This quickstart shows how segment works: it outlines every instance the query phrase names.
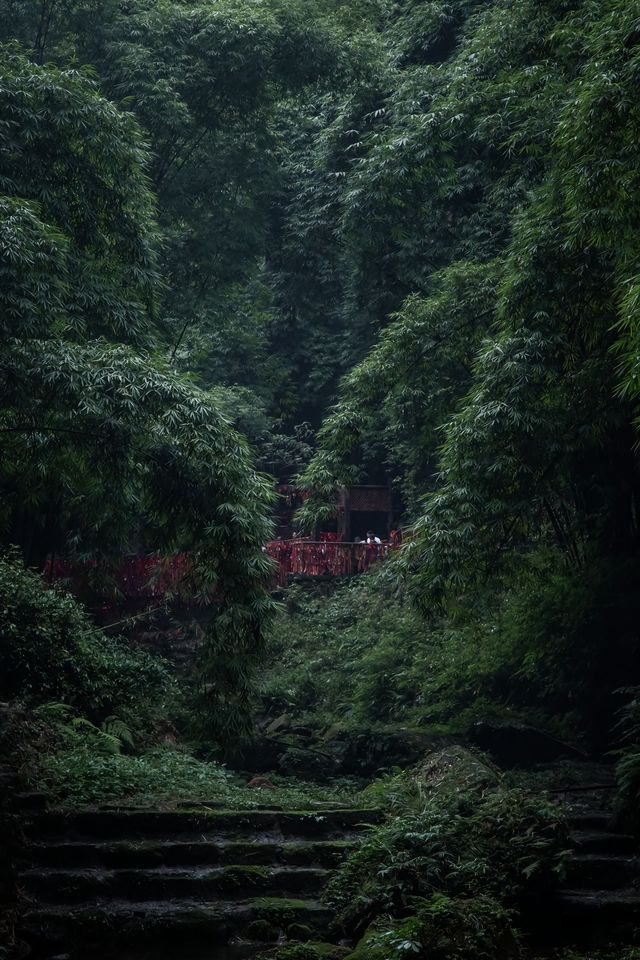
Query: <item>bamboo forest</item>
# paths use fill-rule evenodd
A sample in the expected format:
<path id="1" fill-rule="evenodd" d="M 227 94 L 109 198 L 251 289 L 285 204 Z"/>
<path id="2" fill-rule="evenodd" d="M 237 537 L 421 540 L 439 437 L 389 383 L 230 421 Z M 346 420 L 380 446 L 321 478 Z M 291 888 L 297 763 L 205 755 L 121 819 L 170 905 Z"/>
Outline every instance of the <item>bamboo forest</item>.
<path id="1" fill-rule="evenodd" d="M 640 960 L 640 0 L 0 0 L 0 960 Z"/>

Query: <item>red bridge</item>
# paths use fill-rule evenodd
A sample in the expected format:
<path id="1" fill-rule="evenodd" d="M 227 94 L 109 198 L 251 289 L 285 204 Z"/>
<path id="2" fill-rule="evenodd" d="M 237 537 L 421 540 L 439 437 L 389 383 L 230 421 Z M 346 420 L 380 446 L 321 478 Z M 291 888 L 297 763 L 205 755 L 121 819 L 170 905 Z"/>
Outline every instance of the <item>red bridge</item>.
<path id="1" fill-rule="evenodd" d="M 126 556 L 111 564 L 97 560 L 81 562 L 58 557 L 50 557 L 42 574 L 47 582 L 61 582 L 79 599 L 106 619 L 114 612 L 127 610 L 131 611 L 160 604 L 169 599 L 176 600 L 186 606 L 207 606 L 206 598 L 196 598 L 191 574 L 192 570 L 188 554 L 182 553 L 167 557 L 155 553 Z"/>
<path id="2" fill-rule="evenodd" d="M 106 617 L 115 610 L 138 608 L 163 602 L 170 599 L 186 606 L 207 607 L 211 598 L 196 597 L 191 575 L 191 565 L 187 554 L 182 553 L 169 557 L 153 554 L 126 556 L 110 567 L 96 560 L 82 563 L 51 557 L 43 573 L 47 582 L 62 581 L 80 599 L 95 609 L 99 608 Z M 313 541 L 300 539 L 272 541 L 264 548 L 277 565 L 273 586 L 284 587 L 293 578 L 320 578 L 341 577 L 364 573 L 398 546 L 395 540 L 369 544 L 362 542 L 346 543 L 331 539 Z"/>
<path id="3" fill-rule="evenodd" d="M 390 552 L 399 546 L 398 541 L 386 541 L 381 543 L 351 542 L 340 542 L 333 540 L 312 541 L 301 539 L 273 541 L 267 545 L 267 551 L 278 565 L 277 580 L 278 586 L 286 586 L 291 578 L 312 578 L 348 576 L 367 572 L 374 564 L 388 556 Z"/>

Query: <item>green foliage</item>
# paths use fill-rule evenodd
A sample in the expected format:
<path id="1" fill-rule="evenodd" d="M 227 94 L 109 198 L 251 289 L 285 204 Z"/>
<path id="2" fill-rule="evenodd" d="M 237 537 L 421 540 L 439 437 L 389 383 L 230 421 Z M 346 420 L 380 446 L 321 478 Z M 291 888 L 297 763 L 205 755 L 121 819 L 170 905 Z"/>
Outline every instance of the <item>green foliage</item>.
<path id="1" fill-rule="evenodd" d="M 159 281 L 156 259 L 157 230 L 154 219 L 154 202 L 146 177 L 147 155 L 142 134 L 132 115 L 120 110 L 99 94 L 95 80 L 77 70 L 35 67 L 25 57 L 5 51 L 1 59 L 0 114 L 4 120 L 0 137 L 1 238 L 7 253 L 2 269 L 2 335 L 24 338 L 64 336 L 72 340 L 101 335 L 124 342 L 148 340 Z"/>
<path id="2" fill-rule="evenodd" d="M 433 456 L 441 423 L 468 383 L 472 359 L 494 311 L 497 264 L 477 265 L 457 264 L 433 278 L 434 292 L 430 298 L 411 296 L 391 321 L 365 360 L 354 368 L 343 380 L 344 399 L 328 416 L 318 434 L 320 449 L 300 482 L 315 495 L 307 507 L 300 512 L 300 522 L 335 513 L 337 486 L 357 480 L 357 473 L 347 464 L 340 463 L 355 446 L 360 448 L 365 469 L 380 452 L 380 444 L 388 451 L 392 461 L 403 468 L 402 483 L 408 503 L 424 485 L 434 468 Z"/>
<path id="3" fill-rule="evenodd" d="M 74 807 L 110 801 L 161 804 L 203 795 L 213 799 L 224 797 L 226 792 L 227 776 L 223 768 L 213 764 L 202 764 L 187 755 L 176 751 L 157 749 L 138 756 L 126 756 L 105 746 L 100 738 L 83 730 L 76 738 L 66 736 L 67 743 L 60 749 L 25 768 L 25 772 L 39 789 L 43 789 L 56 802 Z"/>
<path id="4" fill-rule="evenodd" d="M 329 884 L 329 897 L 339 910 L 339 924 L 350 932 L 363 930 L 374 920 L 387 917 L 402 918 L 414 913 L 417 898 L 428 900 L 437 894 L 454 899 L 490 898 L 505 906 L 514 906 L 525 889 L 550 882 L 561 867 L 564 833 L 559 812 L 551 804 L 520 791 L 499 786 L 491 791 L 480 787 L 464 789 L 448 788 L 425 793 L 416 784 L 411 803 L 386 824 L 374 829 L 363 845 L 344 864 Z"/>
<path id="5" fill-rule="evenodd" d="M 73 715 L 73 710 L 68 704 L 55 703 L 46 703 L 32 713 L 35 718 L 51 725 L 63 742 L 67 740 L 85 742 L 92 751 L 102 755 L 119 754 L 124 746 L 134 748 L 133 734 L 127 724 L 115 717 L 110 717 L 103 721 L 99 727 L 84 717 Z"/>
<path id="6" fill-rule="evenodd" d="M 329 514 L 337 486 L 381 464 L 400 477 L 418 533 L 405 553 L 405 568 L 425 606 L 467 590 L 474 580 L 486 584 L 498 565 L 534 544 L 557 544 L 575 568 L 585 568 L 592 548 L 599 556 L 632 552 L 636 542 L 633 414 L 636 312 L 637 234 L 632 228 L 638 115 L 630 88 L 637 77 L 636 6 L 618 2 L 580 7 L 507 0 L 487 7 L 403 4 L 392 27 L 397 55 L 375 109 L 344 121 L 353 162 L 341 171 L 340 231 L 351 254 L 349 284 L 355 285 L 360 314 L 351 313 L 354 329 L 365 312 L 382 326 L 368 355 L 343 379 L 340 398 L 318 434 L 320 448 L 302 478 L 317 493 L 302 513 L 308 523 Z"/>
<path id="7" fill-rule="evenodd" d="M 416 677 L 415 662 L 420 657 L 424 642 L 421 623 L 412 609 L 393 600 L 367 578 L 341 587 L 329 598 L 309 596 L 304 588 L 290 587 L 287 593 L 286 606 L 279 614 L 271 631 L 270 648 L 275 663 L 263 686 L 263 698 L 272 711 L 284 711 L 302 715 L 318 724 L 354 718 L 362 722 L 391 722 L 399 720 L 416 701 L 419 687 Z"/>
<path id="8" fill-rule="evenodd" d="M 409 956 L 434 960 L 495 960 L 512 955 L 514 940 L 509 924 L 509 915 L 497 901 L 485 896 L 461 899 L 452 899 L 439 893 L 428 899 L 416 901 L 414 915 L 390 928 L 388 922 L 371 929 L 349 956 L 349 960 L 392 960 Z"/>
<path id="9" fill-rule="evenodd" d="M 70 596 L 44 586 L 39 576 L 25 569 L 16 557 L 0 557 L 0 609 L 2 613 L 0 631 L 0 698 L 7 700 L 17 698 L 28 704 L 36 705 L 55 700 L 64 714 L 71 704 L 104 725 L 103 731 L 89 724 L 100 738 L 114 746 L 121 741 L 126 742 L 131 736 L 125 721 L 130 720 L 138 726 L 166 705 L 171 696 L 173 685 L 165 663 L 149 654 L 131 649 L 117 639 L 107 639 L 91 623 L 83 611 Z"/>
<path id="10" fill-rule="evenodd" d="M 199 704 L 203 724 L 221 740 L 234 742 L 250 727 L 249 700 L 261 646 L 262 625 L 273 609 L 265 587 L 272 567 L 260 548 L 270 537 L 269 482 L 255 472 L 248 444 L 232 428 L 214 400 L 149 351 L 157 341 L 154 306 L 159 289 L 154 204 L 146 174 L 149 155 L 135 119 L 103 98 L 94 81 L 75 71 L 34 65 L 14 52 L 3 58 L 0 109 L 5 117 L 0 135 L 1 236 L 9 244 L 0 296 L 5 334 L 0 352 L 0 432 L 3 438 L 0 525 L 5 542 L 18 544 L 28 564 L 41 567 L 51 552 L 106 558 L 130 549 L 134 530 L 159 550 L 191 549 L 194 563 L 193 591 L 214 595 L 217 609 L 202 659 Z"/>
<path id="11" fill-rule="evenodd" d="M 328 885 L 328 896 L 338 909 L 338 927 L 346 933 L 364 935 L 352 955 L 354 960 L 383 960 L 410 955 L 441 960 L 472 960 L 514 956 L 517 952 L 514 924 L 522 897 L 555 882 L 562 869 L 566 832 L 559 809 L 531 793 L 508 787 L 476 758 L 445 753 L 445 777 L 436 758 L 420 773 L 398 775 L 375 786 L 391 803 L 391 816 L 388 822 L 371 830 L 363 845 L 348 858 Z M 477 772 L 469 776 L 471 762 Z"/>
<path id="12" fill-rule="evenodd" d="M 314 596 L 297 587 L 288 590 L 286 611 L 280 613 L 271 631 L 271 649 L 276 659 L 263 687 L 263 699 L 271 713 L 287 712 L 316 727 L 328 728 L 335 723 L 365 727 L 394 724 L 467 732 L 474 721 L 490 718 L 524 720 L 574 737 L 576 729 L 598 738 L 613 724 L 613 692 L 633 669 L 638 647 L 632 637 L 635 604 L 620 604 L 633 588 L 635 574 L 632 566 L 591 563 L 588 571 L 570 569 L 559 551 L 541 551 L 532 554 L 508 575 L 494 579 L 482 593 L 469 593 L 443 614 L 422 619 L 408 599 L 393 594 L 383 574 L 370 575 L 338 589 L 329 597 Z M 611 636 L 610 644 L 602 646 L 602 636 Z"/>
<path id="13" fill-rule="evenodd" d="M 394 477 L 415 532 L 389 579 L 400 574 L 431 623 L 424 628 L 405 606 L 349 595 L 373 609 L 340 626 L 341 600 L 312 627 L 292 617 L 294 639 L 284 680 L 267 679 L 270 705 L 370 723 L 412 720 L 465 723 L 483 711 L 527 709 L 536 698 L 544 712 L 584 714 L 596 700 L 592 683 L 604 659 L 598 640 L 617 568 L 628 596 L 631 579 L 624 558 L 637 555 L 639 487 L 635 447 L 638 338 L 638 0 L 579 5 L 563 0 L 497 0 L 493 4 L 375 0 L 262 0 L 87 2 L 80 0 L 0 0 L 0 39 L 5 42 L 0 95 L 0 293 L 5 338 L 0 352 L 2 537 L 37 567 L 51 551 L 112 556 L 139 539 L 165 551 L 192 549 L 195 591 L 215 595 L 218 606 L 201 664 L 199 702 L 215 736 L 233 743 L 246 732 L 271 603 L 263 588 L 270 568 L 261 548 L 270 535 L 268 482 L 253 469 L 252 454 L 227 421 L 249 436 L 261 466 L 286 480 L 297 470 L 314 494 L 300 516 L 308 525 L 335 512 L 336 490 L 355 481 Z M 327 680 L 312 677 L 300 653 L 311 649 Z M 314 456 L 306 426 L 324 419 Z M 322 651 L 322 642 L 345 663 L 343 678 Z"/>
<path id="14" fill-rule="evenodd" d="M 100 80 L 102 90 L 111 100 L 123 102 L 134 112 L 151 146 L 150 177 L 159 202 L 158 211 L 163 237 L 161 267 L 168 284 L 159 312 L 173 355 L 187 368 L 201 370 L 207 385 L 251 382 L 269 400 L 286 387 L 287 348 L 260 373 L 254 364 L 271 338 L 270 290 L 264 287 L 265 259 L 273 244 L 273 212 L 280 199 L 279 140 L 274 130 L 274 116 L 287 98 L 309 98 L 307 91 L 343 85 L 365 57 L 363 40 L 352 36 L 351 11 L 320 2 L 271 0 L 249 5 L 234 0 L 177 2 L 140 0 L 126 6 L 109 1 L 90 8 L 81 0 L 29 0 L 16 10 L 13 0 L 0 2 L 0 38 L 18 39 L 35 62 L 89 63 Z"/>
<path id="15" fill-rule="evenodd" d="M 82 348 L 41 343 L 15 346 L 4 362 L 4 373 L 13 390 L 5 392 L 4 430 L 9 438 L 0 478 L 13 495 L 5 502 L 5 524 L 21 511 L 28 490 L 30 511 L 24 519 L 40 550 L 51 545 L 45 537 L 66 528 L 75 534 L 69 545 L 79 552 L 92 550 L 112 555 L 127 549 L 132 525 L 142 522 L 156 546 L 191 547 L 194 564 L 194 590 L 215 595 L 220 612 L 212 622 L 202 660 L 201 712 L 212 721 L 220 738 L 233 740 L 247 728 L 248 691 L 261 650 L 261 626 L 274 608 L 265 588 L 272 565 L 260 548 L 270 537 L 271 524 L 264 506 L 272 497 L 267 480 L 253 472 L 249 448 L 209 399 L 164 366 L 154 365 L 148 356 L 98 344 Z M 56 508 L 53 530 L 49 512 Z"/>
<path id="16" fill-rule="evenodd" d="M 353 792 L 347 783 L 320 787 L 310 784 L 278 778 L 275 789 L 264 791 L 249 788 L 219 763 L 199 760 L 186 750 L 170 746 L 153 746 L 142 751 L 136 751 L 129 726 L 112 717 L 100 727 L 73 713 L 66 705 L 47 704 L 37 710 L 16 732 L 21 741 L 14 753 L 22 774 L 37 789 L 44 790 L 53 802 L 70 808 L 106 802 L 147 806 L 173 807 L 181 801 L 248 810 L 269 803 L 281 808 L 304 809 L 332 801 L 344 803 L 352 800 Z"/>

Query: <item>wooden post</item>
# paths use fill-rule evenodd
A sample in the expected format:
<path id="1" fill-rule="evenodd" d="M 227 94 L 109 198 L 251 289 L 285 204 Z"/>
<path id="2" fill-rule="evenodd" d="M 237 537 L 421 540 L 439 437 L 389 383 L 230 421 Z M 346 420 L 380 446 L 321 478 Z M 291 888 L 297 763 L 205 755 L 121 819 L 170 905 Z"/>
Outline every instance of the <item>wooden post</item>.
<path id="1" fill-rule="evenodd" d="M 350 496 L 348 488 L 342 488 L 340 492 L 337 523 L 337 528 L 339 539 L 344 542 L 349 542 L 351 538 Z"/>

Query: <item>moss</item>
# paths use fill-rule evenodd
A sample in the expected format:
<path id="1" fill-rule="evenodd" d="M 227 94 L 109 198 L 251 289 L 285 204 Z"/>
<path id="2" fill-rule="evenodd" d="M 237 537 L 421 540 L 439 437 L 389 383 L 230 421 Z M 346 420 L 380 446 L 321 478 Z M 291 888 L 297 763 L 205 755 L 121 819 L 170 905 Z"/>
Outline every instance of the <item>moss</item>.
<path id="1" fill-rule="evenodd" d="M 232 889 L 238 887 L 245 887 L 253 885 L 260 885 L 269 878 L 269 869 L 263 866 L 245 865 L 234 865 L 223 868 L 220 884 L 222 888 Z"/>
<path id="2" fill-rule="evenodd" d="M 291 899 L 277 898 L 262 898 L 255 901 L 256 907 L 262 916 L 269 919 L 273 923 L 285 927 L 294 922 L 300 914 L 308 908 L 308 901 Z"/>
<path id="3" fill-rule="evenodd" d="M 293 940 L 308 941 L 312 936 L 312 930 L 307 925 L 299 923 L 291 923 L 287 929 L 287 934 L 288 938 Z"/>
<path id="4" fill-rule="evenodd" d="M 335 866 L 341 863 L 347 855 L 356 848 L 357 842 L 350 840 L 334 840 L 328 841 L 321 838 L 306 842 L 299 842 L 287 844 L 286 848 L 280 848 L 277 855 L 282 859 L 286 858 L 287 863 L 308 866 L 318 865 L 323 866 Z M 323 845 L 317 844 L 319 839 Z"/>
<path id="5" fill-rule="evenodd" d="M 403 942 L 412 944 L 412 952 L 429 956 L 430 960 L 447 960 L 454 955 L 457 960 L 510 960 L 516 956 L 517 945 L 507 911 L 496 901 L 486 897 L 470 899 L 453 899 L 437 894 L 429 900 L 416 901 L 417 913 L 403 920 L 382 920 L 370 927 L 353 952 L 348 955 L 348 960 L 386 960 Z"/>
<path id="6" fill-rule="evenodd" d="M 418 783 L 431 792 L 435 790 L 451 788 L 458 790 L 472 788 L 495 787 L 500 783 L 501 775 L 485 756 L 480 757 L 459 744 L 455 744 L 428 755 L 416 770 L 415 777 Z"/>
<path id="7" fill-rule="evenodd" d="M 314 948 L 317 958 L 323 958 L 323 960 L 342 960 L 350 951 L 345 947 L 333 944 L 323 943 L 309 944 Z"/>
<path id="8" fill-rule="evenodd" d="M 341 960 L 349 953 L 348 949 L 334 944 L 315 942 L 311 943 L 290 945 L 270 950 L 259 955 L 255 960 Z"/>

